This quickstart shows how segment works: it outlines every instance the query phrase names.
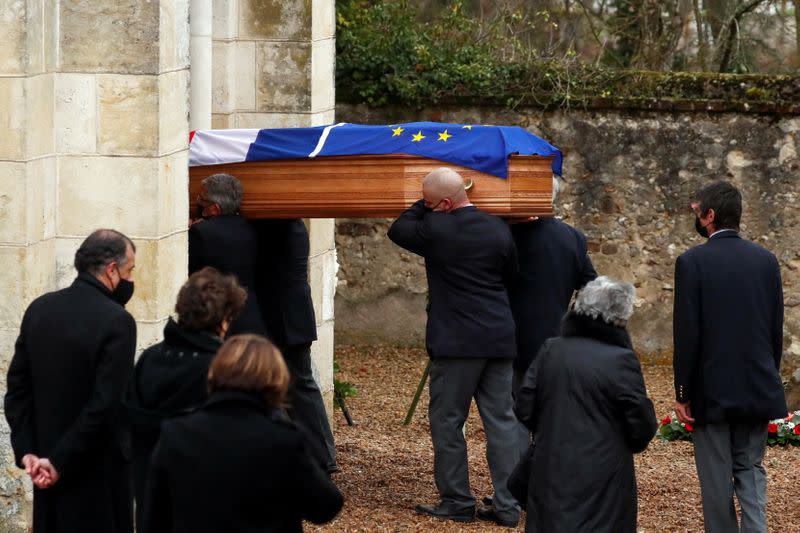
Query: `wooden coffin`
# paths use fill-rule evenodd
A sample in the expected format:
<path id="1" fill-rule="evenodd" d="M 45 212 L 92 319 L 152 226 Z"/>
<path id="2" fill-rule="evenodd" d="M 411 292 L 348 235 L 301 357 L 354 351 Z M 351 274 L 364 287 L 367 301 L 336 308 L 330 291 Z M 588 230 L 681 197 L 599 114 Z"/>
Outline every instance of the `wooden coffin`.
<path id="1" fill-rule="evenodd" d="M 435 168 L 446 166 L 457 170 L 471 186 L 468 193 L 471 201 L 482 210 L 501 216 L 552 215 L 552 182 L 551 157 L 531 156 L 510 156 L 509 177 L 504 179 L 471 169 L 427 158 L 407 155 L 361 155 L 289 160 L 278 160 L 190 167 L 190 205 L 194 206 L 202 178 L 215 173 L 229 173 L 240 179 L 244 188 L 242 214 L 249 218 L 288 218 L 395 217 L 420 197 L 423 177 Z"/>

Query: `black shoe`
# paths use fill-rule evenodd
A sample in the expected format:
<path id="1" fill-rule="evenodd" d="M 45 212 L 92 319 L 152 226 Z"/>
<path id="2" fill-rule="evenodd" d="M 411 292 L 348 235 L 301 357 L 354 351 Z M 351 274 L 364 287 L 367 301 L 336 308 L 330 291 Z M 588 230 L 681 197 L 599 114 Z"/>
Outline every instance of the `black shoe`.
<path id="1" fill-rule="evenodd" d="M 441 504 L 437 506 L 427 505 L 419 505 L 415 506 L 415 513 L 432 516 L 436 518 L 461 522 L 472 522 L 475 517 L 475 508 L 473 507 L 457 510 L 456 511 Z"/>
<path id="2" fill-rule="evenodd" d="M 333 463 L 333 464 L 326 465 L 325 469 L 326 473 L 330 476 L 332 474 L 340 472 L 340 468 L 337 464 Z"/>
<path id="3" fill-rule="evenodd" d="M 513 519 L 509 518 L 502 518 L 498 516 L 493 508 L 482 508 L 477 510 L 476 517 L 482 520 L 490 521 L 504 527 L 514 528 L 518 526 L 519 522 L 519 517 Z"/>
<path id="4" fill-rule="evenodd" d="M 489 507 L 493 507 L 493 498 L 492 496 L 482 497 L 482 502 L 485 506 Z"/>

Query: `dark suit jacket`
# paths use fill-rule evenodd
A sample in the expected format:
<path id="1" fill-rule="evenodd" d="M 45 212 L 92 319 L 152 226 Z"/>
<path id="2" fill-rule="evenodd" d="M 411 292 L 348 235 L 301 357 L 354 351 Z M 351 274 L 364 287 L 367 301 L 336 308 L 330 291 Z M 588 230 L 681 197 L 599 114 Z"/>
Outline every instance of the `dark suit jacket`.
<path id="1" fill-rule="evenodd" d="M 776 257 L 763 247 L 743 239 L 734 231 L 723 231 L 678 257 L 675 267 L 674 332 L 674 364 L 676 399 L 680 402 L 690 401 L 692 414 L 698 423 L 761 421 L 786 416 L 787 410 L 779 371 L 782 352 L 783 322 L 783 301 L 780 269 Z"/>
<path id="2" fill-rule="evenodd" d="M 52 531 L 82 531 L 108 533 L 130 531 L 132 526 L 130 482 L 127 467 L 130 457 L 130 436 L 122 415 L 122 396 L 133 367 L 136 337 L 136 324 L 130 314 L 111 298 L 110 292 L 95 277 L 81 273 L 70 287 L 43 295 L 32 302 L 25 313 L 8 373 L 5 412 L 11 431 L 11 441 L 18 467 L 23 456 L 30 453 L 49 458 L 62 477 L 53 487 L 43 490 L 34 489 L 34 528 L 37 533 Z"/>
<path id="3" fill-rule="evenodd" d="M 284 351 L 287 347 L 308 344 L 317 339 L 316 321 L 308 277 L 309 235 L 304 223 L 299 219 L 260 219 L 252 222 L 258 236 L 258 245 L 260 253 L 258 278 L 257 283 L 262 315 L 265 319 L 267 329 L 273 341 Z"/>
<path id="4" fill-rule="evenodd" d="M 523 371 L 531 362 L 546 339 L 560 335 L 562 319 L 566 312 L 574 292 L 598 276 L 588 255 L 586 239 L 583 234 L 569 225 L 555 218 L 543 218 L 535 221 L 511 225 L 511 229 L 518 255 L 519 273 L 509 293 L 512 311 L 517 328 L 516 333 L 518 355 L 514 367 Z"/>
<path id="5" fill-rule="evenodd" d="M 247 220 L 239 215 L 220 215 L 192 225 L 189 229 L 189 275 L 208 265 L 223 273 L 235 275 L 240 283 L 247 291 L 247 300 L 244 308 L 238 318 L 231 325 L 227 335 L 241 333 L 254 333 L 267 336 L 267 332 L 261 313 L 257 294 L 255 289 L 257 272 L 258 242 L 255 231 Z"/>
<path id="6" fill-rule="evenodd" d="M 464 207 L 448 213 L 432 212 L 424 207 L 424 201 L 420 200 L 403 213 L 391 226 L 388 233 L 389 238 L 398 245 L 425 258 L 426 270 L 429 288 L 429 306 L 426 336 L 426 346 L 430 357 L 468 357 L 512 358 L 516 356 L 514 325 L 506 289 L 517 272 L 516 252 L 508 225 L 499 218 L 482 212 L 473 206 Z"/>
<path id="7" fill-rule="evenodd" d="M 280 411 L 267 408 L 260 396 L 234 391 L 213 394 L 205 405 L 194 413 L 167 421 L 162 425 L 161 438 L 153 453 L 144 512 L 144 533 L 296 532 L 302 531 L 301 520 L 322 523 L 332 520 L 344 504 L 340 492 L 317 465 L 312 462 L 304 447 L 304 438 L 291 422 L 283 421 Z"/>

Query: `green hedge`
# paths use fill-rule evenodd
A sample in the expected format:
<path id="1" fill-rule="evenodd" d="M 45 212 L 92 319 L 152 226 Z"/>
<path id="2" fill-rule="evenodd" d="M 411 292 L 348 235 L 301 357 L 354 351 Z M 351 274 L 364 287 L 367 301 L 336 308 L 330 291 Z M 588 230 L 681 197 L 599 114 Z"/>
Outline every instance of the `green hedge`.
<path id="1" fill-rule="evenodd" d="M 374 107 L 391 105 L 420 107 L 442 103 L 461 104 L 489 104 L 513 107 L 518 105 L 561 108 L 574 106 L 660 108 L 800 112 L 800 77 L 776 75 L 743 75 L 679 72 L 621 71 L 583 64 L 572 52 L 558 58 L 547 57 L 525 47 L 514 24 L 523 24 L 520 13 L 503 13 L 494 20 L 482 23 L 466 12 L 461 1 L 454 1 L 439 19 L 428 22 L 419 21 L 414 2 L 407 0 L 366 1 L 362 0 L 340 0 L 337 4 L 337 62 L 336 75 L 337 99 L 350 103 L 365 103 Z M 713 102 L 706 106 L 685 106 L 693 102 Z"/>

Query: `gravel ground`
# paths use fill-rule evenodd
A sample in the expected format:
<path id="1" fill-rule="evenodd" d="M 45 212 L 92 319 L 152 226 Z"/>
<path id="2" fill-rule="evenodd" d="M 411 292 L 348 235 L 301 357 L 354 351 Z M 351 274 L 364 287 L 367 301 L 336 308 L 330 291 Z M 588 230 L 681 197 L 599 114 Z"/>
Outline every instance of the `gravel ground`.
<path id="1" fill-rule="evenodd" d="M 338 462 L 342 471 L 333 477 L 345 496 L 345 507 L 336 520 L 322 527 L 307 526 L 307 531 L 510 531 L 478 521 L 470 524 L 460 524 L 423 517 L 412 512 L 417 503 L 437 503 L 432 471 L 433 457 L 427 419 L 427 387 L 423 394 L 412 422 L 406 427 L 402 423 L 427 360 L 424 350 L 377 347 L 357 348 L 339 345 L 335 353 L 341 367 L 339 378 L 357 386 L 358 395 L 347 402 L 356 425 L 348 427 L 341 412 L 336 410 L 334 431 L 337 444 Z M 639 498 L 639 532 L 702 531 L 702 514 L 691 443 L 654 440 L 645 452 L 636 457 Z M 765 462 L 769 478 L 768 493 L 768 521 L 771 532 L 800 532 L 800 509 L 798 498 L 800 448 L 768 447 Z M 491 484 L 485 460 L 485 439 L 477 410 L 472 408 L 467 426 L 471 486 L 478 498 L 491 494 Z M 671 367 L 647 367 L 644 372 L 649 393 L 654 402 L 659 419 L 671 411 L 673 397 Z"/>

